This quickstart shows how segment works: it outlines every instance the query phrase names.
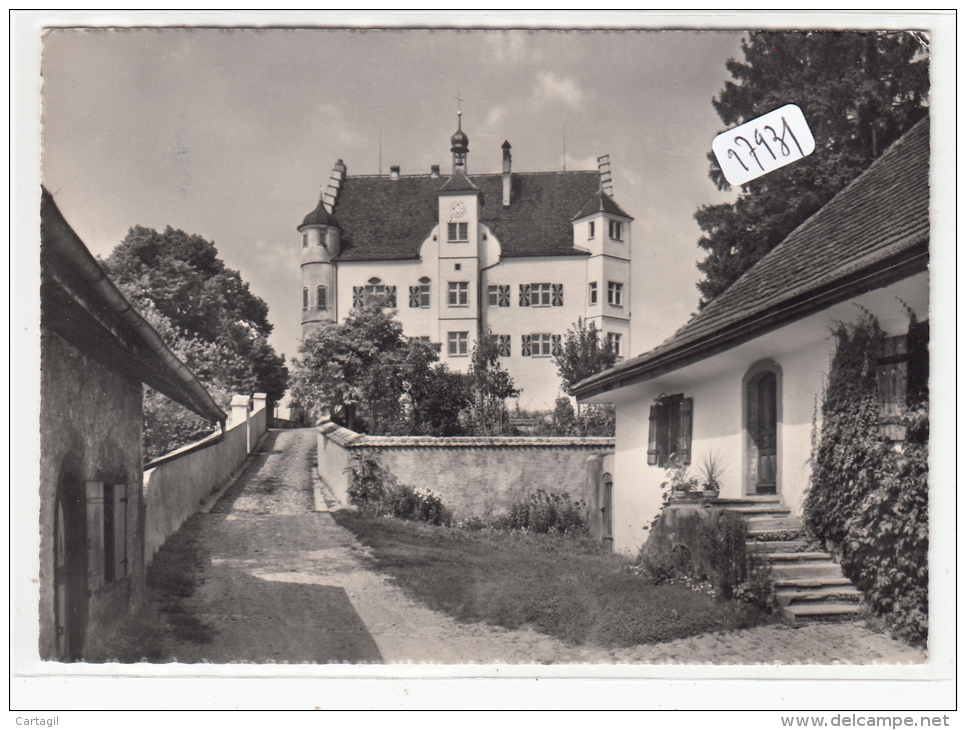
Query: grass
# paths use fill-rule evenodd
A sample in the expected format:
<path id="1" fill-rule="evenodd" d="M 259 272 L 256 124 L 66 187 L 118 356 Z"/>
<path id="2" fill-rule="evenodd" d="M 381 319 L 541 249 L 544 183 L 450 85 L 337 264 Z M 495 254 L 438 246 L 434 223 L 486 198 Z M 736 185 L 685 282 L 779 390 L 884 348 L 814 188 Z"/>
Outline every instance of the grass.
<path id="1" fill-rule="evenodd" d="M 592 644 L 612 648 L 667 641 L 712 631 L 726 631 L 758 625 L 771 620 L 754 607 L 734 601 L 718 601 L 680 585 L 659 584 L 630 570 L 626 560 L 605 551 L 585 537 L 532 534 L 518 531 L 470 530 L 432 526 L 364 515 L 358 512 L 342 511 L 334 513 L 335 519 L 369 547 L 377 569 L 390 575 L 408 594 L 431 608 L 468 622 L 480 621 L 513 629 L 527 625 L 573 644 Z"/>

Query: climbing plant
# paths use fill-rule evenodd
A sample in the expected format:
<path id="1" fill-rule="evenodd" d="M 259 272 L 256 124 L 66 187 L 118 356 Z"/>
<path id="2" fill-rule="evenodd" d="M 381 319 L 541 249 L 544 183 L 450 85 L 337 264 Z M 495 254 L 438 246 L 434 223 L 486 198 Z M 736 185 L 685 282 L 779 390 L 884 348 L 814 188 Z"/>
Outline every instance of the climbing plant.
<path id="1" fill-rule="evenodd" d="M 824 396 L 820 428 L 814 445 L 811 482 L 805 503 L 806 525 L 815 536 L 841 548 L 843 572 L 862 590 L 874 610 L 887 615 L 899 635 L 914 642 L 924 642 L 928 632 L 928 387 L 928 325 L 910 317 L 906 398 L 898 419 L 906 434 L 903 441 L 886 440 L 880 433 L 880 395 L 877 375 L 886 337 L 875 318 L 867 314 L 854 324 L 839 323 L 833 332 L 836 343 Z"/>

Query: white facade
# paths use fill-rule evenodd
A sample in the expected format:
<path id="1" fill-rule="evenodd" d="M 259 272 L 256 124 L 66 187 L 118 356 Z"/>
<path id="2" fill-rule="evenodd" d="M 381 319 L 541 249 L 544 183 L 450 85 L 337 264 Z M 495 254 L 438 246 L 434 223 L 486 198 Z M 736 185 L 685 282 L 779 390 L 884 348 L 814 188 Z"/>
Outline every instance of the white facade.
<path id="1" fill-rule="evenodd" d="M 861 307 L 875 314 L 887 335 L 906 334 L 909 321 L 902 301 L 924 317 L 928 311 L 928 273 L 922 273 L 881 289 L 870 292 L 758 337 L 736 347 L 648 381 L 614 390 L 599 398 L 616 404 L 616 453 L 614 462 L 613 529 L 615 550 L 633 555 L 647 539 L 647 527 L 661 509 L 665 470 L 659 465 L 648 465 L 649 409 L 659 396 L 679 394 L 692 399 L 691 473 L 700 476 L 702 460 L 713 453 L 723 458 L 725 471 L 721 481 L 721 498 L 739 499 L 755 493 L 749 477 L 752 459 L 746 418 L 748 377 L 767 369 L 777 374 L 777 493 L 793 514 L 800 515 L 809 479 L 813 429 L 819 425 L 823 387 L 834 347 L 831 331 L 835 322 L 854 321 Z"/>
<path id="2" fill-rule="evenodd" d="M 457 138 L 454 134 L 454 174 L 449 178 L 433 179 L 429 194 L 436 196 L 436 216 L 427 235 L 410 257 L 389 259 L 342 257 L 340 208 L 324 201 L 337 202 L 345 184 L 345 166 L 337 162 L 328 191 L 318 207 L 298 228 L 302 236 L 303 336 L 324 321 L 341 321 L 368 293 L 395 296 L 395 309 L 407 337 L 424 337 L 441 345 L 440 360 L 454 370 L 466 373 L 478 335 L 488 330 L 502 339 L 502 363 L 521 392 L 518 402 L 521 408 L 549 410 L 563 394 L 553 355 L 580 317 L 593 323 L 623 357 L 631 352 L 630 332 L 631 298 L 630 266 L 632 221 L 599 189 L 596 173 L 562 173 L 586 175 L 597 191 L 571 203 L 571 214 L 556 223 L 573 236 L 547 250 L 514 250 L 512 241 L 502 241 L 487 222 L 495 217 L 506 226 L 506 213 L 516 214 L 515 204 L 526 205 L 521 194 L 514 198 L 508 143 L 504 147 L 504 172 L 501 176 L 489 175 L 487 183 L 501 194 L 486 197 L 465 174 L 465 134 L 459 144 L 464 164 L 457 164 Z M 405 188 L 391 185 L 407 180 L 394 170 L 392 178 L 368 178 L 367 184 L 382 185 L 379 192 L 387 197 Z M 529 181 L 561 173 L 525 173 Z M 426 176 L 407 176 L 411 182 L 428 181 Z M 422 199 L 412 201 L 412 205 L 426 206 L 425 193 Z M 577 219 L 572 216 L 584 209 L 591 211 Z M 538 217 L 530 209 L 520 216 Z"/>

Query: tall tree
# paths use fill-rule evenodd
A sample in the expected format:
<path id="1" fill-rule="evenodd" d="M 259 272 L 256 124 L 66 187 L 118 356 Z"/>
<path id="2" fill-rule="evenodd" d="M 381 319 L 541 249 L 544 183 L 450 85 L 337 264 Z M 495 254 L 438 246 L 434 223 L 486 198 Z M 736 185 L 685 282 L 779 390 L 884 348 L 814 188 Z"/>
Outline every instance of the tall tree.
<path id="1" fill-rule="evenodd" d="M 439 346 L 404 337 L 402 326 L 379 300 L 353 310 L 343 323 L 326 323 L 302 340 L 299 357 L 294 362 L 292 394 L 295 400 L 317 417 L 324 409 L 349 428 L 375 434 L 455 435 L 460 431 L 458 413 L 469 404 L 464 378 L 438 363 Z"/>
<path id="2" fill-rule="evenodd" d="M 239 272 L 226 267 L 213 244 L 201 237 L 167 227 L 163 233 L 136 225 L 102 264 L 114 282 L 121 286 L 136 309 L 153 311 L 170 328 L 169 337 L 184 341 L 182 349 L 190 360 L 189 365 L 206 385 L 230 392 L 265 392 L 271 405 L 281 399 L 288 385 L 284 356 L 277 355 L 267 340 L 272 331 L 266 303 L 251 292 Z"/>
<path id="3" fill-rule="evenodd" d="M 574 386 L 579 382 L 612 366 L 616 361 L 617 357 L 594 323 L 579 318 L 573 328 L 568 330 L 563 340 L 561 352 L 554 357 L 558 372 L 563 382 L 563 389 L 568 395 L 572 395 Z"/>
<path id="4" fill-rule="evenodd" d="M 705 277 L 697 284 L 702 297 L 699 306 L 704 307 L 807 218 L 812 215 L 861 172 L 908 128 L 928 113 L 928 54 L 924 37 L 915 32 L 802 31 L 761 31 L 749 33 L 742 43 L 744 61 L 729 60 L 726 67 L 733 78 L 711 102 L 723 123 L 731 128 L 792 102 L 801 108 L 816 141 L 815 151 L 808 157 L 745 184 L 735 203 L 702 206 L 694 216 L 703 233 L 698 245 L 709 253 L 697 266 Z M 710 176 L 721 191 L 730 188 L 712 154 Z"/>
<path id="5" fill-rule="evenodd" d="M 516 388 L 510 375 L 500 363 L 500 351 L 497 337 L 488 329 L 477 338 L 472 354 L 470 372 L 476 399 L 476 428 L 482 436 L 501 433 L 503 429 L 506 399 L 516 396 L 521 392 Z"/>

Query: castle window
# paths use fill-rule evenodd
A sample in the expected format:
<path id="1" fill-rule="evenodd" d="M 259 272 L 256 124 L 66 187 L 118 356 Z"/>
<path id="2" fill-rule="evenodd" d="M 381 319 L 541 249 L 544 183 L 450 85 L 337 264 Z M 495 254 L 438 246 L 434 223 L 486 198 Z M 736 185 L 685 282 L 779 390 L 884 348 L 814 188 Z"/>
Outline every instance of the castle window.
<path id="1" fill-rule="evenodd" d="M 309 245 L 309 241 L 308 232 L 303 232 L 302 237 L 302 244 L 303 248 L 307 247 Z"/>
<path id="2" fill-rule="evenodd" d="M 589 290 L 588 297 L 589 305 L 596 305 L 598 301 L 598 289 L 597 282 L 589 282 Z"/>
<path id="3" fill-rule="evenodd" d="M 611 332 L 607 334 L 607 343 L 612 353 L 619 358 L 622 357 L 621 348 L 621 334 Z"/>
<path id="4" fill-rule="evenodd" d="M 468 222 L 450 222 L 448 225 L 448 242 L 468 242 L 469 238 L 468 233 Z"/>
<path id="5" fill-rule="evenodd" d="M 539 307 L 558 306 L 563 306 L 563 284 L 537 283 L 529 284 L 529 306 Z"/>
<path id="6" fill-rule="evenodd" d="M 510 289 L 509 285 L 490 285 L 488 288 L 488 306 L 510 307 Z"/>
<path id="7" fill-rule="evenodd" d="M 466 356 L 468 352 L 468 332 L 462 331 L 448 332 L 448 354 L 451 356 Z"/>
<path id="8" fill-rule="evenodd" d="M 318 309 L 328 309 L 327 298 L 327 288 L 323 285 L 318 285 L 317 290 L 316 305 Z"/>
<path id="9" fill-rule="evenodd" d="M 409 304 L 410 308 L 429 308 L 430 304 L 430 285 L 427 283 L 409 287 Z"/>
<path id="10" fill-rule="evenodd" d="M 595 222 L 591 221 L 588 225 L 588 239 L 593 239 L 595 236 Z"/>
<path id="11" fill-rule="evenodd" d="M 449 282 L 448 295 L 448 302 L 450 307 L 465 307 L 469 305 L 468 292 L 468 282 Z"/>
<path id="12" fill-rule="evenodd" d="M 393 308 L 397 307 L 396 300 L 396 287 L 382 284 L 370 284 L 363 286 L 353 286 L 353 308 L 358 308 L 379 301 L 386 307 Z"/>
<path id="13" fill-rule="evenodd" d="M 610 220 L 609 223 L 609 235 L 611 239 L 620 241 L 622 238 L 622 222 L 618 221 Z"/>
<path id="14" fill-rule="evenodd" d="M 552 353 L 552 335 L 548 333 L 530 334 L 530 356 L 535 357 L 550 357 Z"/>
<path id="15" fill-rule="evenodd" d="M 619 307 L 623 306 L 622 296 L 623 288 L 623 284 L 616 282 L 608 282 L 608 304 Z"/>
<path id="16" fill-rule="evenodd" d="M 309 307 L 309 291 L 308 287 L 303 287 L 302 294 L 303 294 L 302 301 L 302 309 L 306 311 Z"/>

